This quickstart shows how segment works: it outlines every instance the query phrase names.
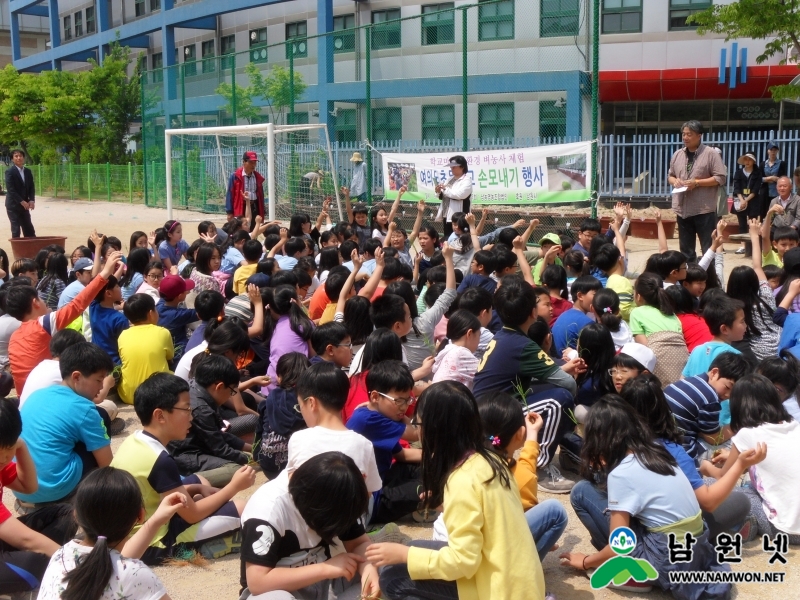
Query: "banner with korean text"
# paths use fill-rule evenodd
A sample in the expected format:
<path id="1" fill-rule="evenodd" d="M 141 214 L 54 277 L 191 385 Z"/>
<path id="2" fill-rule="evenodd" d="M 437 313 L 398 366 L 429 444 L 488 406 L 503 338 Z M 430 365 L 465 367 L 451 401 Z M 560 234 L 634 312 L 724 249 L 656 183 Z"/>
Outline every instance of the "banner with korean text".
<path id="1" fill-rule="evenodd" d="M 568 144 L 503 150 L 499 149 L 463 152 L 473 184 L 472 204 L 521 204 L 587 202 L 591 197 L 591 141 Z M 394 200 L 400 188 L 405 185 L 408 191 L 403 197 L 408 200 L 439 201 L 433 189 L 437 184 L 445 184 L 452 176 L 448 160 L 458 152 L 425 154 L 382 154 L 385 199 Z"/>

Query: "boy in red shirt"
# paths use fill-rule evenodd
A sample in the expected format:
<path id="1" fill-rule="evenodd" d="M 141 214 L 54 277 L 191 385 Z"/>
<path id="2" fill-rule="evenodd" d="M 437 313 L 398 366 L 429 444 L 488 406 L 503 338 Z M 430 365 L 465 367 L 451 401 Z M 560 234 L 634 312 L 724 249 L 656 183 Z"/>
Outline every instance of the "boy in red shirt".
<path id="1" fill-rule="evenodd" d="M 51 337 L 57 331 L 66 327 L 86 310 L 94 299 L 107 284 L 109 276 L 113 273 L 122 256 L 122 252 L 111 252 L 101 272 L 69 303 L 55 312 L 50 312 L 46 305 L 39 299 L 35 289 L 27 286 L 15 286 L 8 290 L 6 302 L 6 312 L 23 323 L 11 336 L 8 349 L 9 360 L 16 390 L 20 395 L 30 373 L 41 361 L 52 358 L 49 348 Z"/>

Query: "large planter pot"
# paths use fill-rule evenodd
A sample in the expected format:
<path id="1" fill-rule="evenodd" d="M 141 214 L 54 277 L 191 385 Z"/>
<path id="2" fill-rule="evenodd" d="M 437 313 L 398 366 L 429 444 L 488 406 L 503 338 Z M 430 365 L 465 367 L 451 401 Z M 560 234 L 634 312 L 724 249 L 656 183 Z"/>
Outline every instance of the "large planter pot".
<path id="1" fill-rule="evenodd" d="M 42 236 L 44 237 L 22 238 L 13 238 L 9 239 L 13 255 L 15 260 L 23 258 L 35 258 L 36 254 L 43 248 L 52 244 L 64 246 L 67 238 L 59 236 Z"/>
<path id="2" fill-rule="evenodd" d="M 728 222 L 723 231 L 723 241 L 726 242 L 730 241 L 728 236 L 735 234 L 740 234 L 738 222 Z"/>
<path id="3" fill-rule="evenodd" d="M 658 239 L 658 232 L 656 220 L 653 218 L 648 218 L 643 220 L 639 218 L 634 218 L 631 222 L 628 234 L 632 237 L 647 239 Z M 673 239 L 676 225 L 676 220 L 662 220 L 667 239 Z M 610 222 L 610 217 L 602 217 L 600 219 L 603 230 L 607 230 Z"/>

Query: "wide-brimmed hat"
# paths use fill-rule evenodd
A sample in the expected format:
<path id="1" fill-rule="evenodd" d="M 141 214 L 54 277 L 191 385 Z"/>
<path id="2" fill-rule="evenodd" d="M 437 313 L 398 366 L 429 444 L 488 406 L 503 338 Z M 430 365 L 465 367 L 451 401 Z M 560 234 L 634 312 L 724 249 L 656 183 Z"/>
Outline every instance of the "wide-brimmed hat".
<path id="1" fill-rule="evenodd" d="M 351 162 L 363 162 L 363 159 L 360 152 L 354 152 L 351 158 L 350 159 Z"/>
<path id="2" fill-rule="evenodd" d="M 747 158 L 751 160 L 756 164 L 758 163 L 758 160 L 755 155 L 755 152 L 749 151 L 743 154 L 737 159 L 737 163 L 741 165 L 744 165 L 743 161 L 746 157 Z"/>

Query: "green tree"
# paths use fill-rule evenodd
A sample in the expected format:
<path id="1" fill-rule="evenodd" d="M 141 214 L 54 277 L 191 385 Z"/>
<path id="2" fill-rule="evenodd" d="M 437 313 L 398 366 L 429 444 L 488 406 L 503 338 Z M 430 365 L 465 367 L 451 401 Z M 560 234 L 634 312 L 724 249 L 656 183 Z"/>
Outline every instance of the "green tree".
<path id="1" fill-rule="evenodd" d="M 243 119 L 247 120 L 248 124 L 259 118 L 261 113 L 259 108 L 255 106 L 253 100 L 254 94 L 252 86 L 244 87 L 237 83 L 235 88 L 236 92 L 236 110 L 235 112 L 237 119 Z M 225 82 L 218 85 L 215 92 L 225 99 L 226 105 L 219 108 L 232 116 L 234 114 L 233 107 L 233 86 L 229 83 Z"/>
<path id="2" fill-rule="evenodd" d="M 290 70 L 280 65 L 274 65 L 268 75 L 264 75 L 255 63 L 249 63 L 245 69 L 250 81 L 250 88 L 252 88 L 254 97 L 261 97 L 268 103 L 272 117 L 273 123 L 287 122 L 284 113 L 285 109 L 290 106 L 293 93 L 295 104 L 301 99 L 307 89 L 307 85 L 299 72 L 294 71 L 294 77 L 290 79 Z M 290 83 L 293 79 L 293 90 Z"/>
<path id="3" fill-rule="evenodd" d="M 787 47 L 792 47 L 800 56 L 800 0 L 739 0 L 730 4 L 716 4 L 706 10 L 690 16 L 686 21 L 698 25 L 698 34 L 715 33 L 725 34 L 727 40 L 739 38 L 769 39 L 762 54 L 756 57 L 756 62 L 760 64 L 775 55 L 782 55 Z M 784 99 L 800 97 L 800 86 L 784 85 L 770 87 L 774 101 L 779 101 Z"/>

